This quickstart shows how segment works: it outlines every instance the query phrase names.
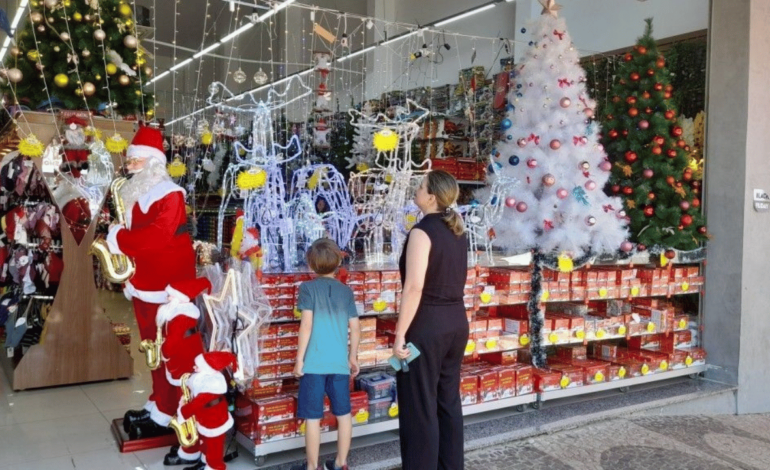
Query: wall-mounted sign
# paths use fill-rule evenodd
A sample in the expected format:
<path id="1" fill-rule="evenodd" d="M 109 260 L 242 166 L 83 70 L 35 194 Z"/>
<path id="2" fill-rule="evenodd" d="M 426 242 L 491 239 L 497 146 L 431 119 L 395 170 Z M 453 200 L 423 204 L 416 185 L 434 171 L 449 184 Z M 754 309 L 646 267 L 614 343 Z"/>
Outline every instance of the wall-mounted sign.
<path id="1" fill-rule="evenodd" d="M 761 189 L 753 189 L 753 202 L 755 211 L 759 212 L 763 212 L 770 211 L 770 195 L 765 190 Z"/>

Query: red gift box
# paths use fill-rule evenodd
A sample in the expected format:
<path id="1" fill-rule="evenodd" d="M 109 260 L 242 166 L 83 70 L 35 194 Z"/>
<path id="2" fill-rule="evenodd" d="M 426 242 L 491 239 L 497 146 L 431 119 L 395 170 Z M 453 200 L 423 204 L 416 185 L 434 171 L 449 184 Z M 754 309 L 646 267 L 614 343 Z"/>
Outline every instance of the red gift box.
<path id="1" fill-rule="evenodd" d="M 254 438 L 254 442 L 258 444 L 291 438 L 295 436 L 297 431 L 297 420 L 294 418 L 271 423 L 262 424 L 257 426 L 257 434 Z"/>

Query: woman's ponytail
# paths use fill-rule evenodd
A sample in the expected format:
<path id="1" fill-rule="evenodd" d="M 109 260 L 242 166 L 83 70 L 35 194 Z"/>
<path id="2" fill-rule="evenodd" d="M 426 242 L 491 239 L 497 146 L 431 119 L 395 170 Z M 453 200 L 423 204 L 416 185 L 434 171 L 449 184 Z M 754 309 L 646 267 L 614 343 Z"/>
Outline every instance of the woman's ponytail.
<path id="1" fill-rule="evenodd" d="M 461 216 L 457 210 L 453 208 L 459 195 L 459 186 L 455 178 L 447 172 L 442 170 L 437 170 L 427 173 L 427 192 L 435 196 L 439 210 L 443 210 L 442 218 L 450 230 L 457 236 L 462 235 L 465 231 L 464 222 Z"/>

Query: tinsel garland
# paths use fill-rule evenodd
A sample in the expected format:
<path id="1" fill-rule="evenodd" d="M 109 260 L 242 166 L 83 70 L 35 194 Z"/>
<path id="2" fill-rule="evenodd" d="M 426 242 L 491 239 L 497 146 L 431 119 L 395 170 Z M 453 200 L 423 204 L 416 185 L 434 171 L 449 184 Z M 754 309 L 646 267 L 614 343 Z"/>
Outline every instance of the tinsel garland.
<path id="1" fill-rule="evenodd" d="M 530 295 L 527 306 L 529 315 L 529 320 L 531 344 L 530 348 L 533 365 L 538 368 L 544 368 L 547 364 L 546 352 L 543 344 L 542 331 L 544 325 L 545 313 L 541 306 L 541 299 L 543 291 L 542 286 L 543 278 L 542 273 L 545 257 L 539 250 L 534 250 L 533 255 Z"/>

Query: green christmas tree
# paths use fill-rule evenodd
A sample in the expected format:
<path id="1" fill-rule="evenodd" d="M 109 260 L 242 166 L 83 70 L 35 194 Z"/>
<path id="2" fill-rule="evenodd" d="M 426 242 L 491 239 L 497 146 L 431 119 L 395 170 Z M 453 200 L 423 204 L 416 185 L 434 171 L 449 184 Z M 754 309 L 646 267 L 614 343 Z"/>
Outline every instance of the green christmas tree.
<path id="1" fill-rule="evenodd" d="M 693 177 L 693 170 L 688 168 L 687 145 L 682 136 L 683 131 L 677 121 L 678 113 L 672 101 L 673 88 L 670 84 L 665 60 L 658 52 L 655 41 L 652 37 L 652 19 L 647 19 L 646 31 L 631 51 L 625 55 L 617 72 L 619 79 L 613 89 L 603 117 L 603 143 L 612 163 L 612 173 L 607 189 L 609 194 L 622 197 L 630 223 L 631 238 L 641 251 L 646 248 L 691 250 L 707 239 L 705 221 L 701 211 L 699 190 L 689 184 Z"/>
<path id="2" fill-rule="evenodd" d="M 61 107 L 67 109 L 89 109 L 99 113 L 113 112 L 123 116 L 145 113 L 150 119 L 154 112 L 153 94 L 143 93 L 141 86 L 150 79 L 152 68 L 148 66 L 136 36 L 132 5 L 120 0 L 32 0 L 29 5 L 29 15 L 24 26 L 16 34 L 15 43 L 4 63 L 6 79 L 1 87 L 8 103 L 17 103 L 33 109 L 46 109 L 50 107 Z"/>

